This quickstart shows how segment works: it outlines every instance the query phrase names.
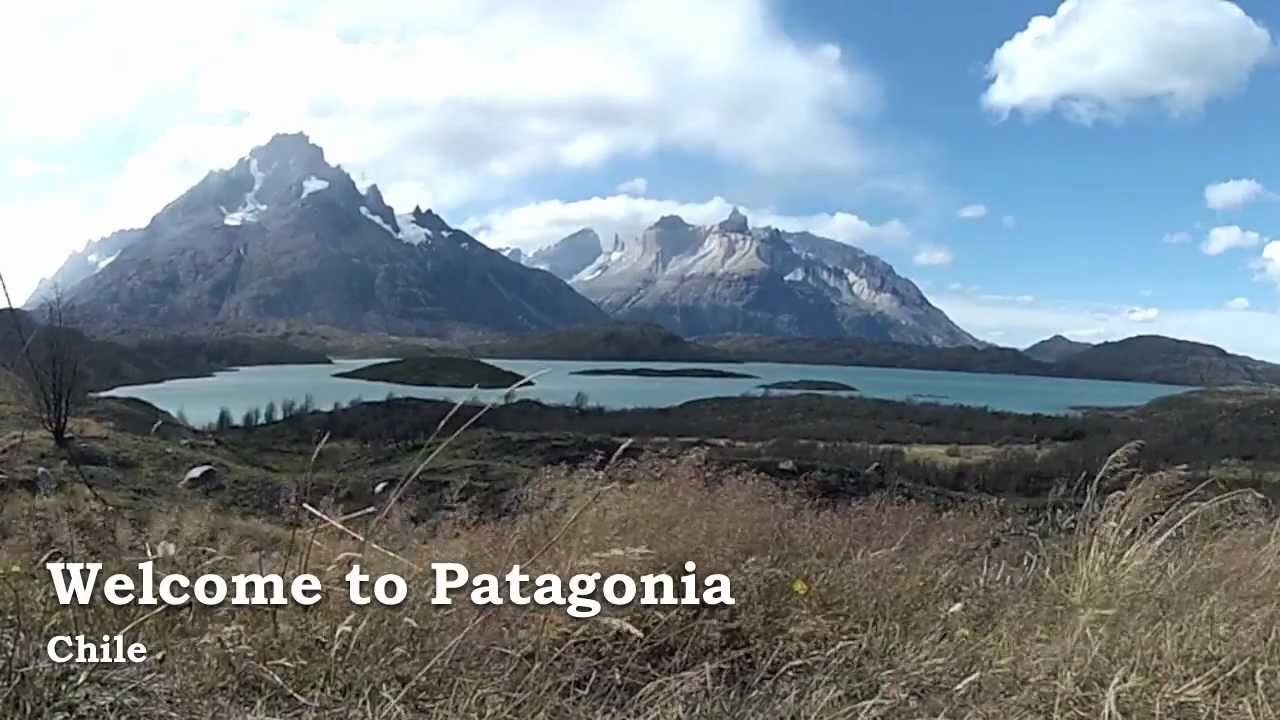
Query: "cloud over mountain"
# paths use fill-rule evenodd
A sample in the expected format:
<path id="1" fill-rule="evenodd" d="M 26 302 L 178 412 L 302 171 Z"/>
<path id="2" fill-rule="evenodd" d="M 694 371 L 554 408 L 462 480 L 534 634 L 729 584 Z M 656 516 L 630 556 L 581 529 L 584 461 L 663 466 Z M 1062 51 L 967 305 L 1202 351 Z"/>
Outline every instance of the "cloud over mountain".
<path id="1" fill-rule="evenodd" d="M 636 236 L 657 218 L 667 215 L 677 215 L 694 224 L 709 224 L 724 218 L 736 205 L 719 196 L 705 201 L 681 201 L 619 194 L 572 201 L 548 200 L 494 211 L 468 220 L 462 225 L 490 247 L 515 247 L 527 252 L 543 248 L 584 227 L 594 228 L 608 244 L 616 234 L 626 239 Z M 807 215 L 788 215 L 761 209 L 743 208 L 753 221 L 788 231 L 804 231 L 873 250 L 889 247 L 910 248 L 914 241 L 910 228 L 901 220 L 892 219 L 876 224 L 850 212 L 818 213 Z"/>
<path id="2" fill-rule="evenodd" d="M 226 158 L 276 132 L 305 130 L 361 182 L 362 175 L 377 177 L 391 205 L 454 208 L 473 202 L 487 204 L 538 174 L 589 169 L 611 160 L 674 149 L 758 173 L 859 172 L 870 152 L 858 125 L 880 107 L 879 83 L 834 44 L 789 37 L 766 0 L 733 0 L 706 6 L 667 0 L 623 0 L 613 3 L 432 2 L 415 5 L 384 2 L 323 6 L 295 1 L 265 4 L 234 1 L 214 7 L 161 4 L 84 5 L 71 14 L 28 3 L 10 8 L 0 62 L 7 67 L 40 67 L 40 72 L 9 73 L 0 100 L 0 135 L 10 142 L 62 149 L 123 136 L 96 163 L 95 193 L 60 186 L 0 201 L 0 221 L 46 236 L 48 253 L 35 248 L 10 264 L 29 286 L 70 249 L 115 228 L 142 226 L 166 201 Z M 44 228 L 32 211 L 75 205 L 79 210 L 67 227 Z"/>

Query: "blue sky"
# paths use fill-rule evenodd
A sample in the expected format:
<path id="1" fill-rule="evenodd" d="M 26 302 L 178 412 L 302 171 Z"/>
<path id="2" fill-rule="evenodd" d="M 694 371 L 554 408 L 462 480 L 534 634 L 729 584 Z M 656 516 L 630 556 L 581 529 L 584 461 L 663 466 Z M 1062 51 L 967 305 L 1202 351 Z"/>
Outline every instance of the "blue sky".
<path id="1" fill-rule="evenodd" d="M 87 239 L 139 224 L 211 168 L 226 167 L 275 132 L 305 130 L 360 181 L 376 181 L 397 209 L 430 205 L 492 245 L 541 246 L 582 226 L 627 236 L 668 211 L 708 223 L 740 203 L 757 223 L 824 233 L 884 256 L 967 329 L 993 342 L 1024 345 L 1055 332 L 1090 341 L 1154 332 L 1201 340 L 1280 362 L 1280 225 L 1280 145 L 1273 140 L 1280 84 L 1274 28 L 1280 27 L 1280 6 L 1258 0 L 1059 0 L 976 3 L 725 0 L 694 5 L 673 0 L 520 3 L 446 0 L 408 11 L 402 3 L 255 2 L 216 10 L 156 6 L 24 8 L 0 35 L 0 63 L 30 70 L 0 79 L 0 221 L 7 229 L 0 266 L 21 297 Z"/>

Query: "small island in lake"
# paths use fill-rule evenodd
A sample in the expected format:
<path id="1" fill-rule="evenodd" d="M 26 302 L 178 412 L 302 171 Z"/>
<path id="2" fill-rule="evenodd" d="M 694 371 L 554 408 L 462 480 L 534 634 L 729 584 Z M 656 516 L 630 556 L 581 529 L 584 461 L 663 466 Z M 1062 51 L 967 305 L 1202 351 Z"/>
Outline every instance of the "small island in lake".
<path id="1" fill-rule="evenodd" d="M 575 371 L 571 375 L 590 376 L 620 376 L 654 378 L 697 378 L 728 379 L 759 379 L 753 375 L 710 368 L 674 368 L 670 369 L 650 368 L 595 368 Z"/>
<path id="2" fill-rule="evenodd" d="M 380 363 L 337 374 L 334 377 L 420 386 L 453 387 L 477 387 L 485 389 L 506 388 L 518 383 L 524 376 L 475 359 L 458 357 L 419 357 Z M 531 380 L 526 386 L 535 384 Z"/>
<path id="3" fill-rule="evenodd" d="M 765 384 L 758 387 L 769 390 L 793 390 L 835 392 L 860 392 L 857 388 L 840 382 L 823 380 L 802 379 L 798 380 L 783 381 Z"/>

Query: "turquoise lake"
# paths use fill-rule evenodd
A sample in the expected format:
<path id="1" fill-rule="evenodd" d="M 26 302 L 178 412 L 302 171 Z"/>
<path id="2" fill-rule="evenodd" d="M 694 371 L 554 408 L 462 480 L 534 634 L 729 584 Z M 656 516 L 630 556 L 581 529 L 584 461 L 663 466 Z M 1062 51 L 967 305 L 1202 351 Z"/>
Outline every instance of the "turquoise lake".
<path id="1" fill-rule="evenodd" d="M 1154 384 L 989 374 L 845 366 L 799 365 L 776 363 L 708 364 L 519 360 L 488 360 L 493 364 L 524 375 L 545 371 L 532 387 L 519 390 L 518 397 L 562 404 L 571 404 L 579 391 L 586 394 L 591 404 L 608 408 L 663 407 L 709 397 L 763 394 L 760 384 L 799 379 L 834 380 L 858 388 L 862 397 L 969 405 L 1016 412 L 1062 414 L 1083 406 L 1132 406 L 1192 388 Z M 402 397 L 491 400 L 502 398 L 504 391 L 410 386 L 332 377 L 336 374 L 379 361 L 343 359 L 331 365 L 285 365 L 242 368 L 208 377 L 115 388 L 102 395 L 140 398 L 174 414 L 181 412 L 194 424 L 213 422 L 222 407 L 229 408 L 237 419 L 247 410 L 287 399 L 299 400 L 310 394 L 317 409 L 330 409 L 334 403 L 381 400 L 392 394 Z M 630 367 L 666 368 L 687 367 L 712 368 L 755 375 L 757 379 L 650 378 L 571 375 L 576 369 Z"/>

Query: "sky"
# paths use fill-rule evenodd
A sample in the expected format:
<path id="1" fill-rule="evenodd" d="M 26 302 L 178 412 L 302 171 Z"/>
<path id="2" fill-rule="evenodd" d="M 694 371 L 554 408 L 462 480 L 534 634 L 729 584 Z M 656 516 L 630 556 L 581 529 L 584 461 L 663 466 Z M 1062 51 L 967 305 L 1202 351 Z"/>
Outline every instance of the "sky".
<path id="1" fill-rule="evenodd" d="M 0 35 L 0 135 L 0 265 L 17 303 L 86 241 L 125 227 L 137 227 L 211 169 L 227 167 L 275 133 L 304 131 L 362 184 L 375 181 L 397 210 L 429 206 L 490 245 L 535 249 L 587 225 L 606 237 L 632 235 L 665 213 L 712 223 L 740 204 L 755 224 L 811 230 L 884 256 L 965 329 L 990 342 L 1020 347 L 1056 333 L 1091 342 L 1152 332 L 1214 343 L 1234 351 L 1280 362 L 1280 146 L 1275 137 L 1280 97 L 1279 4 L 1266 0 L 1016 0 L 1006 2 L 685 0 L 434 0 L 430 2 L 232 2 L 220 3 L 24 3 L 8 9 Z"/>

